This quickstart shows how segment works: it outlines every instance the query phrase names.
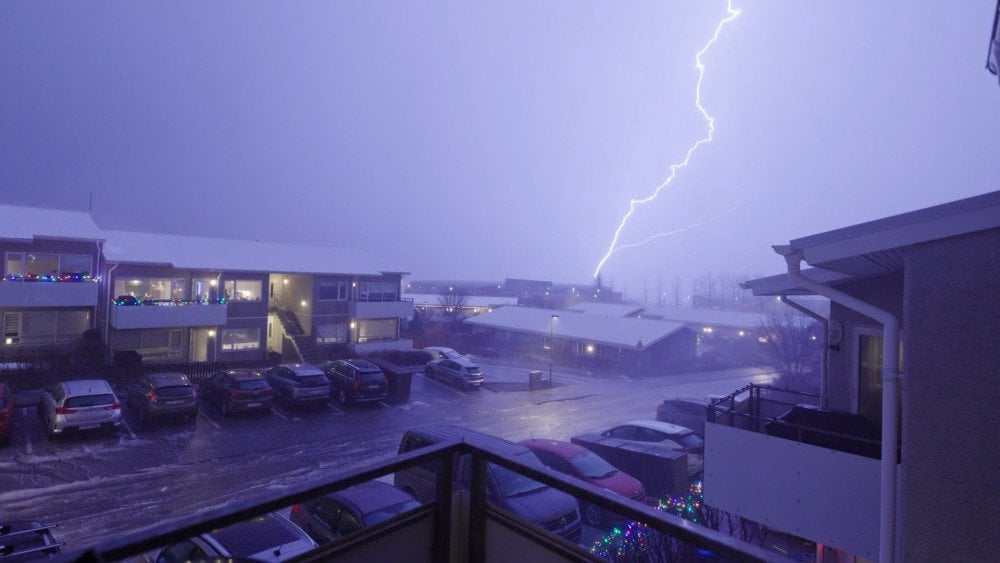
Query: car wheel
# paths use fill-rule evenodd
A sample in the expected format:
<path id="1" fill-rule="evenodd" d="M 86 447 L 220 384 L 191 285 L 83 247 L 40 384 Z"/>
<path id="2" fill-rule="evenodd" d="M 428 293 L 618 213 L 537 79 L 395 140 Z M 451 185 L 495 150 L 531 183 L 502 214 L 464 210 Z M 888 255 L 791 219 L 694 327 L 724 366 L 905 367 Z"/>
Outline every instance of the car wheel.
<path id="1" fill-rule="evenodd" d="M 583 517 L 586 523 L 592 527 L 600 527 L 603 523 L 604 517 L 603 510 L 596 505 L 587 503 L 585 506 L 583 512 Z"/>
<path id="2" fill-rule="evenodd" d="M 340 405 L 346 405 L 348 401 L 348 397 L 345 390 L 342 389 L 337 392 L 337 400 Z"/>

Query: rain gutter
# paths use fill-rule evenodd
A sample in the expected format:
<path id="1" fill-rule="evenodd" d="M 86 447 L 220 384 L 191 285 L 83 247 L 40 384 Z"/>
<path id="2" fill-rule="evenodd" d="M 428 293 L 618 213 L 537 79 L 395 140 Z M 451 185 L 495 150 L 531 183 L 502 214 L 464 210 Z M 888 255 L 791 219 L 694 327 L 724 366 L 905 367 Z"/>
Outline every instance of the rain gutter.
<path id="1" fill-rule="evenodd" d="M 875 320 L 883 325 L 882 402 L 881 464 L 880 477 L 879 561 L 883 563 L 895 562 L 896 487 L 898 430 L 897 425 L 897 406 L 899 322 L 894 315 L 838 290 L 805 277 L 801 273 L 801 261 L 805 259 L 802 250 L 793 248 L 789 245 L 777 245 L 772 248 L 786 260 L 789 279 L 801 287 L 831 300 Z"/>

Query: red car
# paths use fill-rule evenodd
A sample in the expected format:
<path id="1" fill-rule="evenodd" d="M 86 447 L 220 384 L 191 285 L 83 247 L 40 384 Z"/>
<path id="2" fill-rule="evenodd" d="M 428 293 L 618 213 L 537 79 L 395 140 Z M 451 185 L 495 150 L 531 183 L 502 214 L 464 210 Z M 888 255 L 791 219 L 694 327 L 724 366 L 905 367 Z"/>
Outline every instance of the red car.
<path id="1" fill-rule="evenodd" d="M 562 441 L 542 439 L 529 439 L 518 443 L 533 451 L 542 462 L 550 468 L 640 502 L 647 502 L 646 493 L 641 483 L 633 477 L 619 470 L 592 451 L 572 443 Z M 613 514 L 607 514 L 603 508 L 581 501 L 581 511 L 587 524 L 595 527 L 616 519 Z"/>
<path id="2" fill-rule="evenodd" d="M 14 398 L 13 393 L 9 385 L 0 382 L 0 445 L 9 443 L 11 439 L 14 413 Z"/>
<path id="3" fill-rule="evenodd" d="M 10 443 L 11 430 L 14 425 L 14 392 L 10 390 L 10 385 L 0 383 L 0 444 L 6 444 Z"/>

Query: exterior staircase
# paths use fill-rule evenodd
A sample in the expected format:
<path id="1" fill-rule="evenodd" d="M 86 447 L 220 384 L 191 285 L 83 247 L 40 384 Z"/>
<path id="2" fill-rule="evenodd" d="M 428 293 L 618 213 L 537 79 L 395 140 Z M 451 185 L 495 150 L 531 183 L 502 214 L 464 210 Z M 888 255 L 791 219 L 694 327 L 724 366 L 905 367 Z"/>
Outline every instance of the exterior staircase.
<path id="1" fill-rule="evenodd" d="M 282 327 L 285 336 L 291 340 L 295 349 L 299 356 L 300 361 L 314 364 L 322 361 L 326 359 L 326 355 L 317 344 L 314 336 L 305 335 L 300 323 L 292 312 L 285 310 L 278 310 L 277 315 Z"/>

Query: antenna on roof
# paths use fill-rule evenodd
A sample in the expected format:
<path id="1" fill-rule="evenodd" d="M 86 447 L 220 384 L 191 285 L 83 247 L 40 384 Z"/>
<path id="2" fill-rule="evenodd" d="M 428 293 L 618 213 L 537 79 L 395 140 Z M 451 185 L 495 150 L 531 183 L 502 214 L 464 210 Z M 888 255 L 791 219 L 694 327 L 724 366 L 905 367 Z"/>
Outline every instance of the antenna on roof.
<path id="1" fill-rule="evenodd" d="M 93 205 L 93 193 L 91 190 L 89 193 L 88 209 L 88 213 L 92 215 Z"/>

